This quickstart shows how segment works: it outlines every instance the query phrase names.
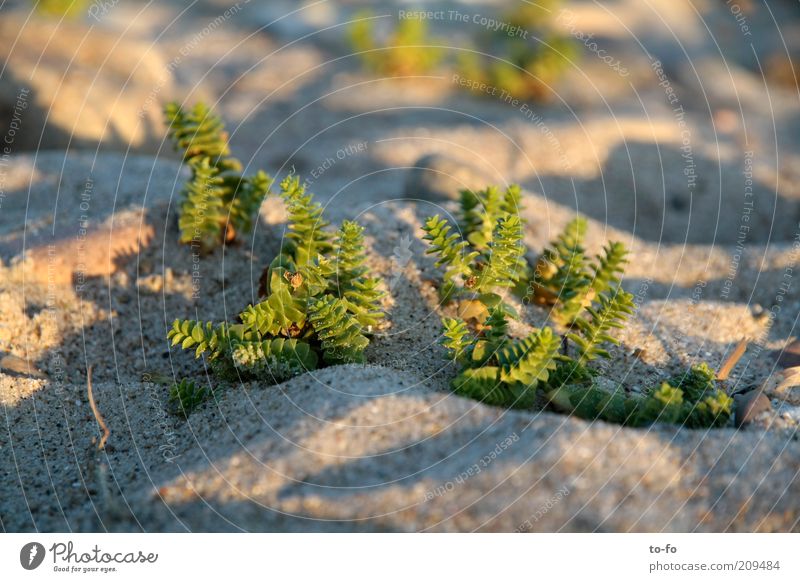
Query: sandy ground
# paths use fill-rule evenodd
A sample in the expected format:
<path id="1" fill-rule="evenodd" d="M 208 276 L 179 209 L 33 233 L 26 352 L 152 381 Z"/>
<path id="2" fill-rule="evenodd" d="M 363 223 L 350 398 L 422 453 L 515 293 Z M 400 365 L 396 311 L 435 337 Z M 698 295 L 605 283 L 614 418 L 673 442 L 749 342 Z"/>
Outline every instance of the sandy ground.
<path id="1" fill-rule="evenodd" d="M 199 360 L 170 349 L 164 335 L 174 317 L 228 320 L 255 298 L 258 275 L 280 245 L 284 215 L 276 199 L 266 201 L 253 237 L 202 260 L 196 272 L 190 249 L 177 245 L 175 198 L 186 175 L 164 144 L 157 156 L 91 150 L 16 152 L 4 168 L 0 245 L 0 352 L 30 361 L 46 378 L 4 368 L 0 374 L 4 427 L 0 432 L 0 479 L 7 484 L 0 500 L 0 524 L 5 531 L 171 530 L 412 531 L 785 531 L 798 529 L 798 409 L 776 401 L 773 414 L 743 430 L 693 431 L 671 427 L 633 430 L 537 411 L 505 411 L 455 397 L 446 389 L 455 372 L 438 346 L 439 318 L 449 310 L 437 302 L 433 261 L 425 255 L 420 226 L 428 214 L 454 212 L 454 201 L 405 188 L 410 167 L 424 154 L 444 153 L 499 184 L 518 182 L 525 187 L 526 242 L 533 256 L 579 210 L 590 219 L 589 247 L 597 251 L 608 238 L 628 242 L 633 252 L 624 283 L 639 306 L 605 375 L 635 392 L 702 360 L 717 368 L 741 338 L 753 341 L 727 385 L 731 391 L 761 382 L 776 370 L 772 352 L 794 339 L 800 302 L 796 273 L 800 191 L 796 190 L 797 94 L 777 84 L 759 84 L 746 55 L 727 60 L 737 105 L 721 82 L 710 89 L 689 64 L 720 65 L 712 45 L 687 43 L 699 18 L 656 2 L 692 55 L 688 63 L 658 51 L 687 116 L 676 118 L 647 54 L 619 29 L 630 24 L 655 52 L 668 34 L 650 34 L 646 9 L 628 7 L 626 21 L 592 20 L 619 54 L 630 54 L 630 78 L 611 77 L 588 53 L 556 101 L 526 109 L 457 91 L 447 71 L 422 79 L 375 79 L 339 56 L 342 42 L 329 33 L 299 44 L 290 42 L 307 27 L 345 18 L 352 6 L 254 31 L 273 20 L 280 3 L 234 17 L 193 50 L 178 70 L 178 82 L 213 100 L 230 125 L 233 149 L 250 166 L 283 175 L 292 167 L 310 177 L 331 221 L 356 218 L 367 227 L 371 266 L 386 281 L 389 321 L 367 350 L 369 365 L 327 368 L 273 387 L 250 384 L 226 387 L 186 422 L 166 414 L 166 381 L 186 376 L 218 386 Z M 146 244 L 116 258 L 115 272 L 66 286 L 21 259 L 20 252 L 75 242 L 86 213 L 94 231 L 113 233 L 153 230 Z M 167 61 L 217 12 L 210 4 L 184 17 L 158 41 Z M 143 39 L 155 37 L 158 19 L 148 12 L 135 18 L 122 6 L 102 24 L 112 30 L 127 21 Z M 111 433 L 105 452 L 95 451 L 99 432 L 86 396 L 86 368 L 93 365 L 94 394 Z M 735 45 L 737 38 L 718 11 L 703 14 L 717 37 Z M 523 306 L 519 334 L 545 320 L 546 312 Z M 753 206 L 741 246 L 746 182 L 752 170 Z M 591 90 L 574 91 L 576 74 L 589 79 Z M 695 187 L 687 188 L 687 158 L 698 178 Z M 575 4 L 575 11 L 591 21 L 591 5 Z M 769 31 L 762 12 L 751 19 Z M 691 150 L 682 149 L 688 127 Z"/>

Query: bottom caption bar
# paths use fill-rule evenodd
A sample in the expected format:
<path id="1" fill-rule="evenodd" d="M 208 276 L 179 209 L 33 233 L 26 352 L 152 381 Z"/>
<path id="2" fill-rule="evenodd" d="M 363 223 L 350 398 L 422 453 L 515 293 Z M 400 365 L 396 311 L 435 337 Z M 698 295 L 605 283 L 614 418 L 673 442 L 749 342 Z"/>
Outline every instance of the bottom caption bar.
<path id="1" fill-rule="evenodd" d="M 797 556 L 800 538 L 790 534 L 439 534 L 5 534 L 0 537 L 0 569 L 4 580 L 104 579 L 121 581 L 199 575 L 204 578 L 258 575 L 267 579 L 315 579 L 357 581 L 434 579 L 435 575 L 460 580 L 485 580 L 504 576 L 557 577 L 586 575 L 619 581 L 698 579 L 798 580 L 800 575 Z"/>

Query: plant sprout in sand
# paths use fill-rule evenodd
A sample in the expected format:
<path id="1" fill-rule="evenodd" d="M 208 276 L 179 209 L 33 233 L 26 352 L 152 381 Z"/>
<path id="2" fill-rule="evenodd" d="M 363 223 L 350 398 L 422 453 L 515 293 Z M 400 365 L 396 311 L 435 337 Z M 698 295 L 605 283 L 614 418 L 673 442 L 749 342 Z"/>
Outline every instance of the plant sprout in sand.
<path id="1" fill-rule="evenodd" d="M 173 344 L 194 351 L 196 356 L 206 355 L 217 375 L 226 380 L 256 379 L 270 383 L 278 383 L 324 364 L 363 363 L 369 337 L 384 316 L 381 304 L 384 295 L 378 278 L 371 276 L 366 265 L 363 227 L 352 221 L 344 221 L 337 231 L 331 231 L 322 214 L 322 208 L 305 189 L 297 176 L 288 176 L 281 184 L 281 195 L 287 207 L 289 224 L 284 246 L 266 270 L 267 290 L 263 300 L 244 309 L 239 316 L 240 323 L 220 323 L 176 319 L 168 335 Z"/>
<path id="2" fill-rule="evenodd" d="M 493 187 L 478 193 L 464 192 L 461 201 L 461 226 L 465 237 L 456 234 L 449 223 L 436 215 L 425 222 L 425 238 L 444 273 L 440 293 L 445 300 L 482 302 L 485 316 L 472 326 L 462 317 L 444 318 L 442 344 L 461 370 L 451 383 L 454 392 L 494 405 L 529 409 L 538 403 L 588 419 L 599 419 L 631 426 L 646 426 L 654 422 L 677 423 L 698 429 L 726 425 L 731 413 L 732 399 L 716 385 L 714 374 L 705 364 L 693 367 L 686 376 L 673 378 L 641 395 L 628 394 L 620 385 L 612 390 L 600 384 L 595 361 L 613 358 L 606 346 L 619 343 L 612 331 L 623 328 L 634 311 L 633 296 L 619 286 L 628 250 L 620 243 L 610 243 L 595 260 L 587 259 L 583 244 L 587 224 L 583 218 L 574 219 L 543 253 L 531 271 L 526 302 L 551 306 L 554 324 L 533 329 L 525 337 L 513 338 L 509 330 L 509 317 L 517 317 L 497 293 L 498 289 L 516 287 L 526 270 L 522 260 L 522 222 L 518 214 L 519 190 L 512 186 L 503 197 Z"/>

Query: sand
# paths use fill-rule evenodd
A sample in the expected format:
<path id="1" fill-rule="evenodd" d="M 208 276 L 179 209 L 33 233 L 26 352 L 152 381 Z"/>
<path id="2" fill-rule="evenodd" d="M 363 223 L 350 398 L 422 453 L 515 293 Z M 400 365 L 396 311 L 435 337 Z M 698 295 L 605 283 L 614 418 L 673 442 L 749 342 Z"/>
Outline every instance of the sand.
<path id="1" fill-rule="evenodd" d="M 796 118 L 796 95 L 777 85 L 753 85 L 754 73 L 741 63 L 733 70 L 734 84 L 755 93 L 722 132 L 718 116 L 732 107 L 724 92 L 700 108 L 679 62 L 670 63 L 669 76 L 686 106 L 697 184 L 689 198 L 681 128 L 644 55 L 631 58 L 632 79 L 612 78 L 587 56 L 585 72 L 598 80 L 598 90 L 531 108 L 536 114 L 458 91 L 445 71 L 431 79 L 373 79 L 351 59 L 330 62 L 341 48 L 328 37 L 282 47 L 298 28 L 252 33 L 259 7 L 252 14 L 237 14 L 179 67 L 179 84 L 208 92 L 231 127 L 233 151 L 249 165 L 283 175 L 293 167 L 310 180 L 330 220 L 357 219 L 367 227 L 370 266 L 385 280 L 389 318 L 366 352 L 368 365 L 325 368 L 277 386 L 219 384 L 193 356 L 170 349 L 165 334 L 174 317 L 229 321 L 256 296 L 258 276 L 279 247 L 285 219 L 277 199 L 266 201 L 254 235 L 195 263 L 190 248 L 177 245 L 176 196 L 186 175 L 165 142 L 154 156 L 112 150 L 14 152 L 4 170 L 0 241 L 0 351 L 29 362 L 47 378 L 1 369 L 0 479 L 7 484 L 0 500 L 0 524 L 5 531 L 792 531 L 798 529 L 798 408 L 773 400 L 773 412 L 747 428 L 699 431 L 663 426 L 637 430 L 540 411 L 506 411 L 454 396 L 447 388 L 456 371 L 439 347 L 440 317 L 453 309 L 438 303 L 434 263 L 425 253 L 420 227 L 426 215 L 455 211 L 452 198 L 405 190 L 410 167 L 426 154 L 441 153 L 500 184 L 519 182 L 525 189 L 526 242 L 533 257 L 578 210 L 590 218 L 589 247 L 596 251 L 609 239 L 623 240 L 633 251 L 624 286 L 636 296 L 638 309 L 605 375 L 634 393 L 701 360 L 717 368 L 742 338 L 753 342 L 726 385 L 733 392 L 762 382 L 775 372 L 773 353 L 795 338 L 800 291 L 791 281 L 796 271 L 799 197 L 790 172 L 799 148 L 790 121 Z M 71 285 L 29 261 L 35 250 L 77 241 L 87 211 L 94 245 L 129 240 L 135 251 L 118 257 L 111 269 Z M 166 383 L 183 376 L 218 387 L 217 396 L 185 421 L 166 414 Z M 208 6 L 183 18 L 158 44 L 168 62 L 216 10 Z M 100 433 L 86 397 L 87 366 L 92 365 L 95 399 L 111 432 L 105 452 L 95 450 Z M 748 170 L 752 169 L 755 203 L 744 242 L 740 237 Z M 521 334 L 546 320 L 546 312 L 519 305 L 523 316 L 513 331 Z M 597 20 L 622 53 L 633 41 Z M 156 17 L 143 15 L 135 33 L 147 39 Z M 89 210 L 80 208 L 89 177 L 92 185 Z M 103 24 L 120 27 L 127 7 Z M 153 230 L 145 244 L 131 225 Z M 697 59 L 708 55 L 708 45 L 690 47 Z M 758 105 L 771 97 L 770 113 Z"/>

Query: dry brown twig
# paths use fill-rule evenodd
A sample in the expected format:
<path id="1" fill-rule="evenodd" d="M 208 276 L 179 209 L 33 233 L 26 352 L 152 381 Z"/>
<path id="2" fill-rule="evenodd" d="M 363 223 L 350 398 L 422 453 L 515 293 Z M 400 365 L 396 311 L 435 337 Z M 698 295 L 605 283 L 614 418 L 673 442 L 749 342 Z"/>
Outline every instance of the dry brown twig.
<path id="1" fill-rule="evenodd" d="M 87 371 L 87 391 L 90 405 L 93 413 L 97 421 L 103 432 L 101 439 L 98 445 L 98 450 L 103 450 L 107 440 L 110 435 L 110 431 L 98 409 L 93 395 L 92 382 L 92 374 L 93 366 L 90 365 Z"/>
<path id="2" fill-rule="evenodd" d="M 732 370 L 744 354 L 749 344 L 749 343 L 745 338 L 739 341 L 736 347 L 726 360 L 722 364 L 717 374 L 717 380 L 722 381 L 727 380 Z"/>

